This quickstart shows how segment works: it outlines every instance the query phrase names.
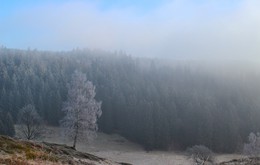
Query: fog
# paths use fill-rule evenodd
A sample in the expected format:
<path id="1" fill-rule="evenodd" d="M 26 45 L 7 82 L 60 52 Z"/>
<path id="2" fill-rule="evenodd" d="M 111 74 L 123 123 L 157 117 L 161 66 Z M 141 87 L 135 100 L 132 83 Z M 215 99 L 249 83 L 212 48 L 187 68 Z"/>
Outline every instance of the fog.
<path id="1" fill-rule="evenodd" d="M 191 161 L 204 163 L 210 161 L 215 164 L 227 160 L 260 154 L 260 53 L 260 0 L 141 0 L 55 0 L 35 1 L 31 0 L 13 1 L 1 1 L 0 10 L 0 137 L 4 135 L 31 140 L 41 140 L 69 145 L 73 143 L 72 148 L 116 161 L 137 164 L 191 164 Z M 206 154 L 202 159 L 197 151 Z M 32 120 L 26 123 L 24 118 Z M 23 155 L 27 158 L 27 150 Z M 27 123 L 32 123 L 33 129 Z M 216 155 L 216 159 L 210 157 Z"/>
<path id="2" fill-rule="evenodd" d="M 147 1 L 139 2 L 115 2 L 109 5 L 101 1 L 81 1 L 57 1 L 55 2 L 47 1 L 43 3 L 33 3 L 29 5 L 22 5 L 12 9 L 4 16 L 0 20 L 0 44 L 8 47 L 23 48 L 34 48 L 42 50 L 69 50 L 75 48 L 79 48 L 100 49 L 110 51 L 115 51 L 122 50 L 134 56 L 168 57 L 196 59 L 201 58 L 242 59 L 259 60 L 260 46 L 260 2 L 256 0 L 250 0 L 228 1 L 223 0 L 217 1 L 167 0 L 159 2 Z"/>

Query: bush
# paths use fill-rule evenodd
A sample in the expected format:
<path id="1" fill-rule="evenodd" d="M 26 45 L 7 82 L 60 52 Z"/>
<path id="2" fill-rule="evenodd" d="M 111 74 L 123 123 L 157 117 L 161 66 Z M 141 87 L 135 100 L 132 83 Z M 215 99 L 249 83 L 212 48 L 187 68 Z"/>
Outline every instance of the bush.
<path id="1" fill-rule="evenodd" d="M 214 158 L 214 154 L 210 149 L 205 146 L 201 145 L 196 145 L 192 147 L 191 147 L 186 150 L 189 157 L 190 157 L 198 164 L 203 164 L 203 163 L 208 161 L 209 162 L 213 162 Z"/>

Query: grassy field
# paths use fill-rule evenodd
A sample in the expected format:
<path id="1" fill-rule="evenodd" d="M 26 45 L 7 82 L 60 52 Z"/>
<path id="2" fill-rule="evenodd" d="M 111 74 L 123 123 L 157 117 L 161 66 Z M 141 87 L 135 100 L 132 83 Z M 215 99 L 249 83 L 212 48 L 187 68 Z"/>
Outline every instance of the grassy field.
<path id="1" fill-rule="evenodd" d="M 82 141 L 77 144 L 77 150 L 90 153 L 102 157 L 107 158 L 114 161 L 131 163 L 135 165 L 157 165 L 161 164 L 168 165 L 189 165 L 193 164 L 191 159 L 187 158 L 183 152 L 178 152 L 168 151 L 170 152 L 162 151 L 156 151 L 146 152 L 141 146 L 131 142 L 124 138 L 116 134 L 112 134 L 110 135 L 102 133 L 98 133 L 96 138 L 91 141 Z M 70 145 L 73 143 L 65 139 L 62 134 L 60 129 L 55 127 L 48 127 L 46 132 L 41 140 L 48 142 L 64 144 Z M 219 162 L 231 160 L 235 158 L 239 158 L 243 157 L 242 155 L 230 154 L 216 154 L 216 158 L 215 161 L 219 163 Z"/>

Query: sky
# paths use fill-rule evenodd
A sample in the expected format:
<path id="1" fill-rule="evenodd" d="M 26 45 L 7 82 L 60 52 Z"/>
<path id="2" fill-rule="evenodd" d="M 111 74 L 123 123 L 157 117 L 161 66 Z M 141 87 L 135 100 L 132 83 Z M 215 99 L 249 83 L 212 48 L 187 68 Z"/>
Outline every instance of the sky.
<path id="1" fill-rule="evenodd" d="M 134 56 L 172 57 L 195 58 L 201 57 L 242 58 L 259 58 L 260 54 L 260 0 L 43 0 L 0 0 L 0 44 L 9 48 L 48 50 L 70 50 L 74 48 L 100 49 L 108 51 L 123 51 Z"/>

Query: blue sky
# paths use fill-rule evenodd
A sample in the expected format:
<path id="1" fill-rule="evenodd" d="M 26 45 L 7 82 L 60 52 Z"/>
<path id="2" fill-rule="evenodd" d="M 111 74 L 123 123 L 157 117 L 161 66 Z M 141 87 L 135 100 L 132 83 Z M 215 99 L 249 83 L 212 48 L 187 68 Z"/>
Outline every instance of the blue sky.
<path id="1" fill-rule="evenodd" d="M 159 5 L 160 5 L 166 2 L 165 0 L 82 0 L 85 2 L 94 3 L 98 4 L 99 9 L 102 10 L 108 10 L 112 8 L 123 8 L 131 6 L 137 8 L 141 11 L 147 11 L 151 10 Z M 10 14 L 14 11 L 20 8 L 28 8 L 36 6 L 43 5 L 51 3 L 60 4 L 65 3 L 70 1 L 72 0 L 54 0 L 56 1 L 50 0 L 22 0 L 24 1 L 18 0 L 11 0 L 13 1 L 7 0 L 1 0 L 1 12 L 0 10 L 1 16 L 8 14 Z"/>
<path id="2" fill-rule="evenodd" d="M 260 3 L 258 0 L 55 0 L 11 0 L 0 0 L 0 45 L 15 48 L 27 49 L 28 47 L 43 50 L 69 50 L 77 47 L 94 49 L 98 48 L 110 51 L 119 50 L 123 50 L 133 55 L 148 56 L 190 56 L 194 54 L 199 54 L 205 56 L 216 56 L 230 54 L 235 54 L 238 56 L 243 56 L 243 54 L 252 54 L 255 56 L 260 53 L 258 46 L 260 43 L 260 11 L 259 13 Z"/>
<path id="3" fill-rule="evenodd" d="M 157 7 L 168 2 L 170 2 L 170 0 L 81 0 L 85 2 L 96 3 L 101 10 L 108 10 L 112 8 L 118 8 L 133 7 L 137 8 L 141 11 L 146 12 L 152 10 Z M 10 14 L 16 10 L 20 8 L 28 8 L 40 5 L 44 5 L 50 3 L 60 4 L 65 3 L 71 1 L 71 0 L 41 0 L 22 0 L 24 1 L 18 0 L 11 0 L 13 1 L 7 0 L 0 0 L 1 6 L 0 14 L 1 12 L 1 17 L 6 16 L 6 14 Z M 216 4 L 220 5 L 217 7 L 229 8 L 231 9 L 236 6 L 242 1 L 240 0 L 215 0 Z M 195 0 L 190 2 L 190 3 L 197 4 L 202 4 L 208 1 L 204 0 Z"/>

